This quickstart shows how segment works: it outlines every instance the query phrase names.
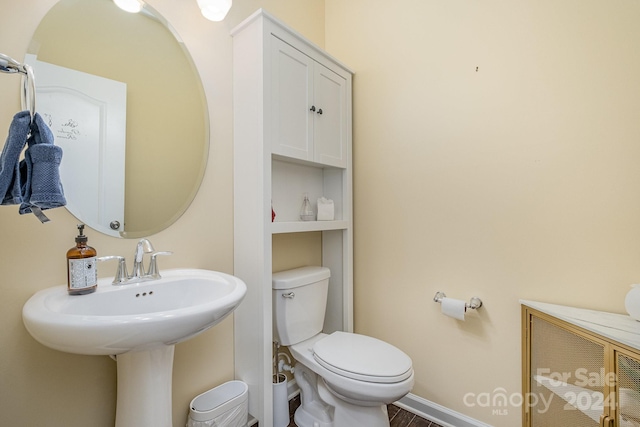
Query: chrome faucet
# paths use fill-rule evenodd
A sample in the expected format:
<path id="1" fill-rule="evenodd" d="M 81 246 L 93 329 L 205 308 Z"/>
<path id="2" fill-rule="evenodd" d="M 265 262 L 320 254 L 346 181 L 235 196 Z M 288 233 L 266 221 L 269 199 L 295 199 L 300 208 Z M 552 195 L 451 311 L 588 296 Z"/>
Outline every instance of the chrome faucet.
<path id="1" fill-rule="evenodd" d="M 97 261 L 118 260 L 118 268 L 112 284 L 115 285 L 121 285 L 131 283 L 137 283 L 147 281 L 160 279 L 161 277 L 157 264 L 157 256 L 162 255 L 171 255 L 173 251 L 167 251 L 155 252 L 151 243 L 147 238 L 143 238 L 137 244 L 134 256 L 133 270 L 131 275 L 128 275 L 125 258 L 121 256 L 106 256 L 97 258 Z M 150 254 L 150 262 L 149 269 L 145 271 L 144 264 L 144 254 Z"/>

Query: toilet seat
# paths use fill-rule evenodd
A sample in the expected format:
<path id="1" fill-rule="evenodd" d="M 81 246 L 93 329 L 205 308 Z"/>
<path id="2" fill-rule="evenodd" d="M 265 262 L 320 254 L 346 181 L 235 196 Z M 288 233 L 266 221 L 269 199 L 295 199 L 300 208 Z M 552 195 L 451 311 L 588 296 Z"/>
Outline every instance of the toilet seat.
<path id="1" fill-rule="evenodd" d="M 316 362 L 328 370 L 338 375 L 360 381 L 385 384 L 398 383 L 407 379 L 413 374 L 411 358 L 397 348 L 385 342 L 368 336 L 337 331 L 313 343 L 313 355 Z"/>

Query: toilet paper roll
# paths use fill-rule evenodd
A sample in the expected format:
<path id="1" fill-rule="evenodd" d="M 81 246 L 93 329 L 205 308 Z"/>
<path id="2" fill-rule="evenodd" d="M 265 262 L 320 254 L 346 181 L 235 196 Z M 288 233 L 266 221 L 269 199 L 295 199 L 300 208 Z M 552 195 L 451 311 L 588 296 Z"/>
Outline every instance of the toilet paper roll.
<path id="1" fill-rule="evenodd" d="M 465 319 L 465 312 L 466 310 L 465 301 L 457 299 L 449 298 L 446 297 L 441 299 L 441 305 L 442 313 L 453 318 L 464 321 Z"/>

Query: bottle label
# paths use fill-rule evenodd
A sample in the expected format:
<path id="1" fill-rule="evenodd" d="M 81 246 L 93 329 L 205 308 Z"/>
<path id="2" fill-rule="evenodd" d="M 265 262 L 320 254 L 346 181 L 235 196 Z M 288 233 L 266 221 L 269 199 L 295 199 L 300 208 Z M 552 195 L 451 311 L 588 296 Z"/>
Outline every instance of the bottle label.
<path id="1" fill-rule="evenodd" d="M 96 257 L 88 257 L 90 258 L 73 259 L 69 259 L 69 285 L 70 289 L 82 289 L 92 287 L 97 284 L 97 280 Z"/>

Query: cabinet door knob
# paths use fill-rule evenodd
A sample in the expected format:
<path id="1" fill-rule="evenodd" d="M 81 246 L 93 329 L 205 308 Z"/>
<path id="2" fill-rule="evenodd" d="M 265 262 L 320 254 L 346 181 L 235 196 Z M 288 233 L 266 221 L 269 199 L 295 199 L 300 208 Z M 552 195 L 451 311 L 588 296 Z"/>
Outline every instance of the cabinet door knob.
<path id="1" fill-rule="evenodd" d="M 311 106 L 310 111 L 315 112 L 316 111 L 316 107 L 315 106 Z"/>
<path id="2" fill-rule="evenodd" d="M 323 112 L 321 108 L 319 109 L 318 109 L 317 113 L 321 115 L 323 114 Z"/>

